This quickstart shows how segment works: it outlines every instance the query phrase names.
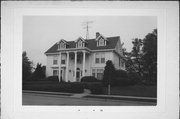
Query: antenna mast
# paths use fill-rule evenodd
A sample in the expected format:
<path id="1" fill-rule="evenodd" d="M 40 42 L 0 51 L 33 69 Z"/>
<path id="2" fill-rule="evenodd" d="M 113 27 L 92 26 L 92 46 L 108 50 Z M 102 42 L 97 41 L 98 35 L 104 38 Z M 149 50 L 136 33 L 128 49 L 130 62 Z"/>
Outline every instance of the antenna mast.
<path id="1" fill-rule="evenodd" d="M 92 28 L 88 26 L 90 25 L 89 24 L 93 23 L 93 21 L 85 21 L 87 22 L 83 22 L 83 26 L 84 25 L 86 26 L 82 28 L 86 29 L 86 40 L 89 39 L 89 28 Z"/>

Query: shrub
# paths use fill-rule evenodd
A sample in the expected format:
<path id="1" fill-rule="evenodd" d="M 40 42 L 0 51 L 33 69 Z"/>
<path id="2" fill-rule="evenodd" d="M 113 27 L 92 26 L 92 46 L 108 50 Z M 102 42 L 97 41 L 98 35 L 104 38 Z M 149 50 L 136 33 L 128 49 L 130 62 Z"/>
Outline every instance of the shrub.
<path id="1" fill-rule="evenodd" d="M 81 78 L 81 82 L 97 82 L 99 80 L 97 79 L 93 76 L 86 76 Z"/>
<path id="2" fill-rule="evenodd" d="M 128 73 L 124 70 L 117 70 L 116 69 L 115 74 L 116 77 L 127 78 L 128 77 L 127 74 Z"/>
<path id="3" fill-rule="evenodd" d="M 71 89 L 67 92 L 72 93 L 83 93 L 84 89 L 84 85 L 82 83 L 78 82 L 79 83 L 68 83 L 70 84 L 70 88 L 68 89 Z"/>
<path id="4" fill-rule="evenodd" d="M 60 92 L 75 93 L 82 93 L 84 88 L 84 85 L 81 83 L 29 83 L 25 85 L 23 85 L 23 90 L 28 90 L 41 91 L 45 91 Z"/>
<path id="5" fill-rule="evenodd" d="M 102 94 L 103 90 L 103 88 L 102 83 L 96 82 L 91 83 L 93 82 L 89 83 L 84 83 L 84 86 L 85 88 L 90 90 L 92 94 Z"/>
<path id="6" fill-rule="evenodd" d="M 137 83 L 142 83 L 142 81 L 140 79 L 139 75 L 135 72 L 130 72 L 126 73 L 128 74 L 128 79 L 135 81 Z"/>
<path id="7" fill-rule="evenodd" d="M 50 76 L 46 78 L 48 81 L 52 81 L 59 82 L 59 80 L 58 76 Z"/>
<path id="8" fill-rule="evenodd" d="M 130 79 L 126 78 L 115 78 L 115 82 L 114 80 L 115 83 L 112 85 L 117 86 L 127 86 L 134 85 L 135 84 L 135 80 Z"/>

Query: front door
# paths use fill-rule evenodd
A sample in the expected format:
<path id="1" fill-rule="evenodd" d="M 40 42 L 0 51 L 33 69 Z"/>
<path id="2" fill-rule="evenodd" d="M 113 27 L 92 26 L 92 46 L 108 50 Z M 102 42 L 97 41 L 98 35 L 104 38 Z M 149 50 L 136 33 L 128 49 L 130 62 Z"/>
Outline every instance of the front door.
<path id="1" fill-rule="evenodd" d="M 65 68 L 63 68 L 65 67 L 61 68 L 61 75 L 62 81 L 65 81 Z"/>
<path id="2" fill-rule="evenodd" d="M 78 83 L 80 80 L 80 69 L 78 67 L 76 73 L 76 79 Z"/>

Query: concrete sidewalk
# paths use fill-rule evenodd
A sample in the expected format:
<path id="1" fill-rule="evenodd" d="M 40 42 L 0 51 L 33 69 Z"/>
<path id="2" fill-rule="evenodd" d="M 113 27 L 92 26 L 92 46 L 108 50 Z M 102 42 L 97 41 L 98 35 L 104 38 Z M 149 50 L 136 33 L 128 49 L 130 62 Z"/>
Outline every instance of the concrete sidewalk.
<path id="1" fill-rule="evenodd" d="M 86 93 L 73 94 L 75 93 L 70 93 L 54 92 L 39 91 L 35 91 L 23 90 L 23 93 L 30 93 L 39 94 L 43 94 L 58 95 L 67 96 L 77 98 L 88 98 L 101 99 L 105 99 L 118 100 L 133 101 L 148 102 L 157 103 L 157 98 L 147 97 L 141 97 L 131 96 L 127 96 L 111 95 L 95 95 L 91 94 L 87 91 L 84 92 Z"/>

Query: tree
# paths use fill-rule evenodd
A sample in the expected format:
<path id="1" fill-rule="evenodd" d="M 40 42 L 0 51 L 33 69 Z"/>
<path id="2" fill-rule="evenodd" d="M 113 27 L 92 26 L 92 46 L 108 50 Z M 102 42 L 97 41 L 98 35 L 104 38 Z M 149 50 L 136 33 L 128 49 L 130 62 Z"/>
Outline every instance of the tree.
<path id="1" fill-rule="evenodd" d="M 147 34 L 143 40 L 143 45 L 142 49 L 143 53 L 144 69 L 144 71 L 148 73 L 148 77 L 149 81 L 153 81 L 156 82 L 157 78 L 157 29 L 154 29 L 152 33 Z"/>
<path id="2" fill-rule="evenodd" d="M 115 74 L 114 76 L 115 72 L 115 68 L 111 60 L 108 60 L 106 63 L 106 64 L 103 77 L 103 82 L 105 86 L 108 86 L 108 94 L 110 94 L 110 85 L 113 83 L 114 79 Z"/>
<path id="3" fill-rule="evenodd" d="M 23 81 L 26 80 L 27 80 L 27 78 L 31 76 L 32 72 L 32 67 L 33 69 L 32 65 L 32 62 L 28 60 L 30 59 L 27 57 L 27 53 L 24 51 L 22 55 L 22 75 Z"/>
<path id="4" fill-rule="evenodd" d="M 43 69 L 43 65 L 42 67 L 40 63 L 37 63 L 36 69 L 35 70 L 33 74 L 33 78 L 36 79 L 41 79 L 45 78 L 45 73 Z"/>
<path id="5" fill-rule="evenodd" d="M 136 72 L 138 72 L 138 73 L 141 78 L 142 74 L 142 49 L 141 51 L 142 47 L 143 44 L 141 39 L 135 38 L 134 40 L 133 38 L 132 44 L 133 42 L 133 46 L 131 54 L 131 58 L 135 68 Z"/>

